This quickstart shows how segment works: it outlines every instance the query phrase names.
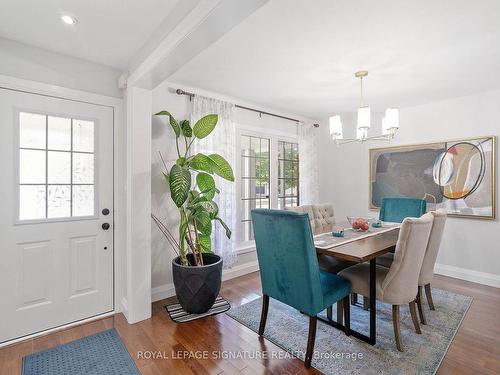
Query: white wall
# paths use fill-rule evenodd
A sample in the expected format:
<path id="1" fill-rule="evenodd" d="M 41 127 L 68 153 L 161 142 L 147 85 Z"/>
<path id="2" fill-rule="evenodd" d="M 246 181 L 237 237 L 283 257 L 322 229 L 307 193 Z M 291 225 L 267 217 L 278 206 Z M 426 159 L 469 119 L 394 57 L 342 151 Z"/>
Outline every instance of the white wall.
<path id="1" fill-rule="evenodd" d="M 152 133 L 151 211 L 166 220 L 170 229 L 176 234 L 178 219 L 178 212 L 168 193 L 161 173 L 163 169 L 158 153 L 160 150 L 169 168 L 176 159 L 175 145 L 173 132 L 165 117 L 161 118 L 153 116 Z M 238 99 L 226 97 L 216 93 L 207 92 L 201 89 L 186 87 L 168 82 L 164 82 L 153 90 L 153 113 L 163 110 L 169 110 L 177 120 L 189 119 L 191 111 L 191 103 L 188 97 L 175 94 L 174 89 L 180 88 L 203 95 L 217 98 L 246 106 L 253 107 L 310 122 L 314 121 L 288 113 L 280 112 L 251 103 L 244 102 Z M 163 236 L 152 222 L 152 286 L 153 300 L 157 300 L 174 294 L 173 289 L 171 271 L 171 261 L 175 255 Z M 289 134 L 297 134 L 297 125 L 292 122 L 264 115 L 260 117 L 258 113 L 236 109 L 235 116 L 236 123 L 257 129 L 272 129 Z M 257 270 L 256 255 L 254 249 L 246 249 L 238 252 L 238 258 L 236 264 L 230 269 L 224 271 L 223 280 Z"/>
<path id="2" fill-rule="evenodd" d="M 465 97 L 455 98 L 439 102 L 400 109 L 400 130 L 391 145 L 409 144 L 488 135 L 500 135 L 500 90 Z M 436 272 L 481 282 L 500 287 L 500 223 L 498 219 L 491 221 L 450 217 L 447 223 L 440 253 L 437 261 Z M 374 216 L 379 214 L 368 209 L 369 184 L 368 179 L 368 151 L 370 147 L 381 147 L 387 143 L 382 142 L 363 144 L 348 144 L 337 147 L 329 137 L 327 127 L 323 125 L 324 136 L 320 145 L 320 150 L 322 157 L 322 169 L 329 172 L 322 173 L 320 196 L 323 201 L 331 201 L 335 206 L 337 218 L 343 218 L 347 215 L 361 215 L 366 214 Z M 346 137 L 354 135 L 355 120 L 352 114 L 350 117 L 344 116 L 344 126 L 351 128 Z M 380 133 L 380 115 L 375 114 L 371 132 Z M 498 160 L 495 173 L 498 177 Z M 327 124 L 327 118 L 322 123 Z"/>
<path id="3" fill-rule="evenodd" d="M 122 98 L 122 92 L 118 87 L 118 82 L 121 72 L 114 68 L 59 54 L 6 39 L 0 38 L 0 74 L 59 86 L 114 97 Z"/>

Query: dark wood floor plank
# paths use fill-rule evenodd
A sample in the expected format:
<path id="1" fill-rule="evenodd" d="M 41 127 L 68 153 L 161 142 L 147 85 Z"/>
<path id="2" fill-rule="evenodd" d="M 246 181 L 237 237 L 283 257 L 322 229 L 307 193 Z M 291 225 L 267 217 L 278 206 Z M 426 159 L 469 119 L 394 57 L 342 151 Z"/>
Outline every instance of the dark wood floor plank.
<path id="1" fill-rule="evenodd" d="M 0 375 L 16 375 L 20 373 L 22 357 L 27 354 L 52 347 L 114 327 L 117 331 L 143 375 L 171 374 L 253 374 L 320 374 L 315 369 L 305 370 L 302 361 L 293 358 L 289 359 L 270 358 L 266 359 L 225 359 L 212 357 L 208 359 L 171 359 L 172 353 L 177 351 L 236 352 L 247 352 L 262 351 L 279 353 L 282 349 L 265 339 L 259 338 L 256 333 L 224 314 L 208 317 L 204 319 L 176 325 L 169 317 L 162 306 L 175 302 L 175 297 L 153 303 L 153 318 L 131 325 L 127 323 L 125 317 L 121 314 L 84 324 L 18 343 L 0 349 Z M 437 373 L 441 375 L 454 374 L 500 374 L 500 289 L 436 275 L 432 287 L 472 296 L 474 301 L 466 316 Z M 259 273 L 253 273 L 224 282 L 220 293 L 230 302 L 233 308 L 261 297 Z M 153 359 L 141 358 L 139 354 L 147 351 L 159 353 L 167 357 Z M 424 309 L 429 309 L 424 297 Z"/>

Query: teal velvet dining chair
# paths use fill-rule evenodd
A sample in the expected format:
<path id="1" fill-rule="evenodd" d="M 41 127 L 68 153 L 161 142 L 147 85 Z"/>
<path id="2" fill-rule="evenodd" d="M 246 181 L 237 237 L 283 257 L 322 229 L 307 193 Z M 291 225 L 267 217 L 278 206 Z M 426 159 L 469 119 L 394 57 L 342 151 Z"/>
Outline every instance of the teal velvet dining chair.
<path id="1" fill-rule="evenodd" d="M 406 217 L 413 217 L 418 218 L 426 213 L 426 201 L 422 199 L 402 197 L 388 197 L 382 199 L 380 211 L 379 219 L 383 221 L 390 222 L 402 223 Z"/>
<path id="2" fill-rule="evenodd" d="M 306 368 L 310 367 L 313 353 L 316 332 L 317 314 L 326 309 L 330 309 L 338 300 L 344 300 L 344 324 L 345 332 L 348 336 L 350 322 L 348 297 L 351 290 L 351 283 L 337 275 L 320 271 L 318 264 L 311 228 L 308 215 L 289 211 L 265 209 L 255 209 L 251 212 L 262 286 L 263 300 L 261 317 L 258 335 L 263 336 L 267 318 L 270 297 L 290 306 L 309 316 L 309 330 L 307 348 L 304 362 Z"/>

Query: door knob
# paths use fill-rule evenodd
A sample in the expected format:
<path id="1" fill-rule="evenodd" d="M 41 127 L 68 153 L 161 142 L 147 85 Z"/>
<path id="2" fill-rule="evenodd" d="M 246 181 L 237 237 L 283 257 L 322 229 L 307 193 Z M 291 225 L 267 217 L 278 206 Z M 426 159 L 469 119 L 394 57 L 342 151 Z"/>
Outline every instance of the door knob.
<path id="1" fill-rule="evenodd" d="M 104 230 L 108 230 L 110 228 L 110 224 L 108 223 L 103 223 L 102 225 L 102 229 Z"/>

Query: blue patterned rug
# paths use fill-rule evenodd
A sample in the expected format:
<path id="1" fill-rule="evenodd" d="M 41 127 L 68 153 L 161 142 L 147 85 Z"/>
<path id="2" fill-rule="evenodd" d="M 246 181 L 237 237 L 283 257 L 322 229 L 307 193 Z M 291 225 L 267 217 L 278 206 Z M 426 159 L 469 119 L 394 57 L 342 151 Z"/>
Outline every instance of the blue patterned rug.
<path id="1" fill-rule="evenodd" d="M 115 329 L 108 330 L 89 336 L 49 349 L 36 353 L 28 355 L 23 358 L 22 375 L 29 375 L 139 375 L 141 374 L 133 361 Z"/>
<path id="2" fill-rule="evenodd" d="M 401 334 L 405 352 L 397 351 L 394 340 L 391 305 L 377 302 L 377 344 L 372 346 L 352 337 L 348 337 L 342 332 L 322 322 L 318 321 L 315 349 L 312 366 L 326 374 L 435 374 L 463 319 L 472 302 L 472 297 L 465 296 L 433 288 L 433 297 L 436 310 L 431 312 L 425 302 L 424 307 L 428 325 L 421 325 L 422 335 L 415 333 L 408 306 L 401 306 Z M 294 309 L 271 298 L 265 333 L 266 338 L 289 353 L 303 360 L 306 347 L 308 330 L 308 317 Z M 230 310 L 226 314 L 257 333 L 261 310 L 261 297 L 248 303 Z M 351 328 L 363 333 L 368 334 L 369 313 L 358 306 L 351 306 Z M 280 354 L 268 353 L 269 357 Z M 334 307 L 334 317 L 336 317 L 336 312 Z"/>

